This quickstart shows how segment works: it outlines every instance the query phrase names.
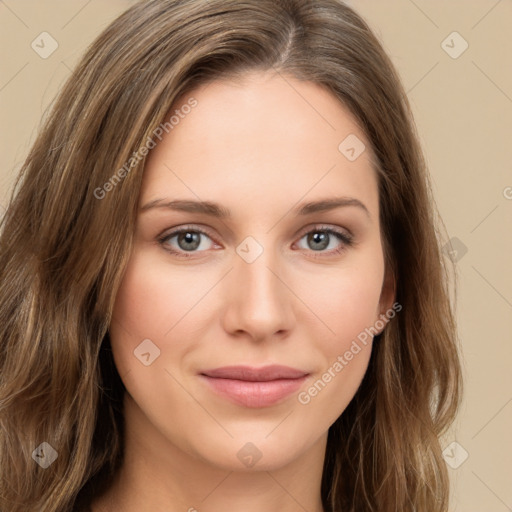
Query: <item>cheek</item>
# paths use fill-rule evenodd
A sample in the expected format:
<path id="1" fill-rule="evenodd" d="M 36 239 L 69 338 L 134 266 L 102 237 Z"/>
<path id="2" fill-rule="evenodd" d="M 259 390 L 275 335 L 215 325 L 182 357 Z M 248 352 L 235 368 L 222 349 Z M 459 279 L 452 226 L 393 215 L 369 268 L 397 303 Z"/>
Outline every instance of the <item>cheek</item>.
<path id="1" fill-rule="evenodd" d="M 366 372 L 371 354 L 374 329 L 379 318 L 379 303 L 384 267 L 377 259 L 363 267 L 346 268 L 327 279 L 318 274 L 310 281 L 307 294 L 308 304 L 319 317 L 316 326 L 316 331 L 312 328 L 309 336 L 311 340 L 315 340 L 316 349 L 321 353 L 323 363 L 322 367 L 298 397 L 298 402 L 307 408 L 315 409 L 324 418 L 326 427 L 334 422 L 347 406 L 355 394 Z M 303 289 L 303 295 L 307 292 Z"/>
<path id="2" fill-rule="evenodd" d="M 373 325 L 379 316 L 379 304 L 382 287 L 383 273 L 383 263 L 376 259 L 365 264 L 361 262 L 338 269 L 326 269 L 313 275 L 309 274 L 306 279 L 298 280 L 295 289 L 304 301 L 315 315 L 316 329 L 321 328 L 312 339 L 319 339 L 324 340 L 324 348 L 326 353 L 332 355 L 334 350 L 341 350 L 352 339 L 365 329 Z"/>
<path id="3" fill-rule="evenodd" d="M 333 351 L 328 358 L 328 363 L 319 374 L 314 377 L 297 396 L 298 403 L 304 408 L 306 419 L 311 425 L 311 430 L 326 431 L 342 414 L 355 395 L 365 375 L 371 354 L 372 346 L 371 337 L 368 342 L 362 343 L 356 340 L 338 345 L 338 350 Z"/>
<path id="4" fill-rule="evenodd" d="M 180 320 L 194 305 L 208 288 L 208 284 L 185 270 L 181 271 L 177 268 L 172 269 L 160 260 L 147 253 L 134 251 L 126 271 L 115 301 L 114 310 L 114 321 L 133 337 L 151 338 L 163 340 Z"/>
<path id="5" fill-rule="evenodd" d="M 336 333 L 336 337 L 344 344 L 349 338 L 353 339 L 366 328 L 374 324 L 378 316 L 379 304 L 381 289 L 381 272 L 372 273 L 370 269 L 368 272 L 354 272 L 343 277 L 336 286 L 333 286 L 331 294 L 333 329 Z"/>
<path id="6" fill-rule="evenodd" d="M 110 337 L 114 359 L 120 375 L 130 373 L 131 380 L 142 374 L 146 380 L 149 369 L 156 369 L 152 374 L 157 374 L 159 369 L 171 368 L 184 359 L 201 341 L 201 337 L 190 336 L 194 331 L 208 325 L 211 319 L 205 317 L 203 297 L 207 295 L 218 277 L 210 275 L 203 277 L 198 273 L 192 273 L 187 267 L 169 266 L 161 255 L 156 255 L 151 251 L 134 249 L 116 297 L 110 331 Z M 144 340 L 151 340 L 152 345 L 145 342 L 153 357 L 153 352 L 158 355 L 148 368 L 136 359 L 139 348 Z"/>
<path id="7" fill-rule="evenodd" d="M 113 313 L 113 319 L 110 329 L 110 336 L 114 357 L 120 373 L 130 371 L 135 368 L 139 369 L 134 352 L 144 340 L 151 340 L 155 347 L 146 342 L 153 357 L 161 350 L 152 367 L 159 366 L 165 353 L 162 352 L 163 346 L 162 340 L 176 321 L 176 317 L 182 309 L 180 305 L 180 283 L 176 281 L 175 276 L 171 276 L 151 261 L 140 252 L 134 250 L 116 297 Z"/>

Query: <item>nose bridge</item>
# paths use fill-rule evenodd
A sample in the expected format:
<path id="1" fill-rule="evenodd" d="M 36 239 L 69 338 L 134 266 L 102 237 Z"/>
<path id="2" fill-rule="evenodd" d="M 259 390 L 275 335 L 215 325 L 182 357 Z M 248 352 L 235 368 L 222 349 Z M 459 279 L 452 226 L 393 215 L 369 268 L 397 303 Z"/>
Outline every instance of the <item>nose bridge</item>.
<path id="1" fill-rule="evenodd" d="M 233 330 L 243 330 L 255 337 L 262 338 L 273 334 L 278 331 L 289 329 L 292 321 L 291 296 L 282 281 L 279 270 L 281 266 L 275 251 L 251 237 L 247 237 L 237 248 L 232 272 L 227 292 L 228 300 L 228 329 Z"/>

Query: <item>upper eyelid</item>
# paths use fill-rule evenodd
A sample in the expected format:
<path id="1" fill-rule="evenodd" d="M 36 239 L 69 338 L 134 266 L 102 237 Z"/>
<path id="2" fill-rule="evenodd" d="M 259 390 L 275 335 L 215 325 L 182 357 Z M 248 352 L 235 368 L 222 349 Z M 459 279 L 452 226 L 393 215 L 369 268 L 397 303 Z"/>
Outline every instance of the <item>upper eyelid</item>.
<path id="1" fill-rule="evenodd" d="M 354 237 L 353 233 L 347 228 L 325 223 L 314 223 L 302 228 L 295 233 L 293 237 L 302 237 L 313 231 L 332 231 L 336 234 L 341 234 L 352 240 Z M 196 231 L 209 237 L 214 243 L 219 244 L 214 235 L 210 234 L 210 229 L 198 224 L 184 224 L 184 225 L 173 227 L 165 235 L 165 231 L 161 236 L 157 237 L 161 240 L 173 238 L 184 231 Z M 344 230 L 347 233 L 343 233 Z"/>
<path id="2" fill-rule="evenodd" d="M 181 226 L 177 226 L 168 230 L 164 231 L 158 238 L 162 239 L 166 239 L 171 238 L 177 235 L 181 232 L 187 231 L 198 232 L 205 235 L 209 237 L 215 241 L 215 236 L 212 236 L 207 228 L 201 226 L 195 225 L 183 225 Z"/>

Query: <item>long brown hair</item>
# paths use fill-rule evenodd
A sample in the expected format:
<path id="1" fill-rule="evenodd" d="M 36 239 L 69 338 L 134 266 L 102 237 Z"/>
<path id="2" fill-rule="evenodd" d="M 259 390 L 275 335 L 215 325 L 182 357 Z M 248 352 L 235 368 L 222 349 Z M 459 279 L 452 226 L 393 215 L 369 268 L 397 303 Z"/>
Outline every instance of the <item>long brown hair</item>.
<path id="1" fill-rule="evenodd" d="M 407 97 L 390 59 L 364 20 L 349 7 L 336 0 L 151 0 L 138 3 L 121 15 L 94 41 L 59 95 L 22 169 L 1 225 L 0 252 L 0 499 L 0 510 L 51 512 L 69 511 L 83 506 L 109 485 L 123 458 L 122 381 L 113 363 L 108 333 L 115 298 L 131 249 L 145 158 L 135 157 L 163 120 L 175 101 L 201 84 L 255 70 L 271 70 L 323 85 L 349 108 L 365 132 L 375 154 L 379 185 L 380 219 L 387 267 L 396 277 L 396 299 L 403 309 L 376 339 L 367 373 L 352 402 L 329 430 L 321 491 L 325 511 L 348 512 L 446 512 L 449 484 L 439 438 L 455 418 L 462 387 L 455 322 L 448 281 L 450 277 L 440 249 L 439 231 L 442 224 L 435 208 L 428 175 Z M 46 470 L 36 463 L 32 452 L 45 441 L 59 454 Z M 114 186 L 106 186 L 118 170 L 125 168 Z"/>

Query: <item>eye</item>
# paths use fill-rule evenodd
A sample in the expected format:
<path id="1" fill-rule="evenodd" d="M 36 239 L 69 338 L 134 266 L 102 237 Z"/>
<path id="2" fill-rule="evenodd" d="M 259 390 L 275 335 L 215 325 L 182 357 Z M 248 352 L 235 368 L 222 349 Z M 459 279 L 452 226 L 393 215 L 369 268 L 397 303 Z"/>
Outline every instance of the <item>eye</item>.
<path id="1" fill-rule="evenodd" d="M 327 255 L 339 254 L 344 251 L 348 247 L 353 245 L 353 236 L 341 231 L 339 231 L 331 227 L 317 226 L 312 230 L 308 231 L 301 239 L 301 242 L 304 238 L 307 246 L 305 249 L 310 249 L 315 253 L 321 253 L 319 254 L 314 254 L 313 257 L 320 257 Z"/>
<path id="2" fill-rule="evenodd" d="M 196 227 L 185 227 L 187 226 L 175 230 L 158 238 L 158 242 L 165 250 L 178 257 L 185 258 L 193 257 L 195 253 L 199 253 L 213 248 L 213 241 L 209 234 L 205 231 Z M 353 244 L 353 235 L 335 229 L 331 227 L 321 226 L 317 226 L 303 235 L 300 240 L 306 239 L 307 248 L 299 247 L 314 253 L 312 257 L 322 257 L 339 254 Z M 210 244 L 203 243 L 205 238 L 210 240 Z"/>
<path id="3" fill-rule="evenodd" d="M 200 252 L 207 250 L 212 247 L 206 247 L 202 239 L 207 238 L 211 241 L 210 236 L 203 229 L 183 227 L 163 236 L 158 239 L 158 242 L 169 252 L 179 257 L 191 257 L 193 253 Z"/>

